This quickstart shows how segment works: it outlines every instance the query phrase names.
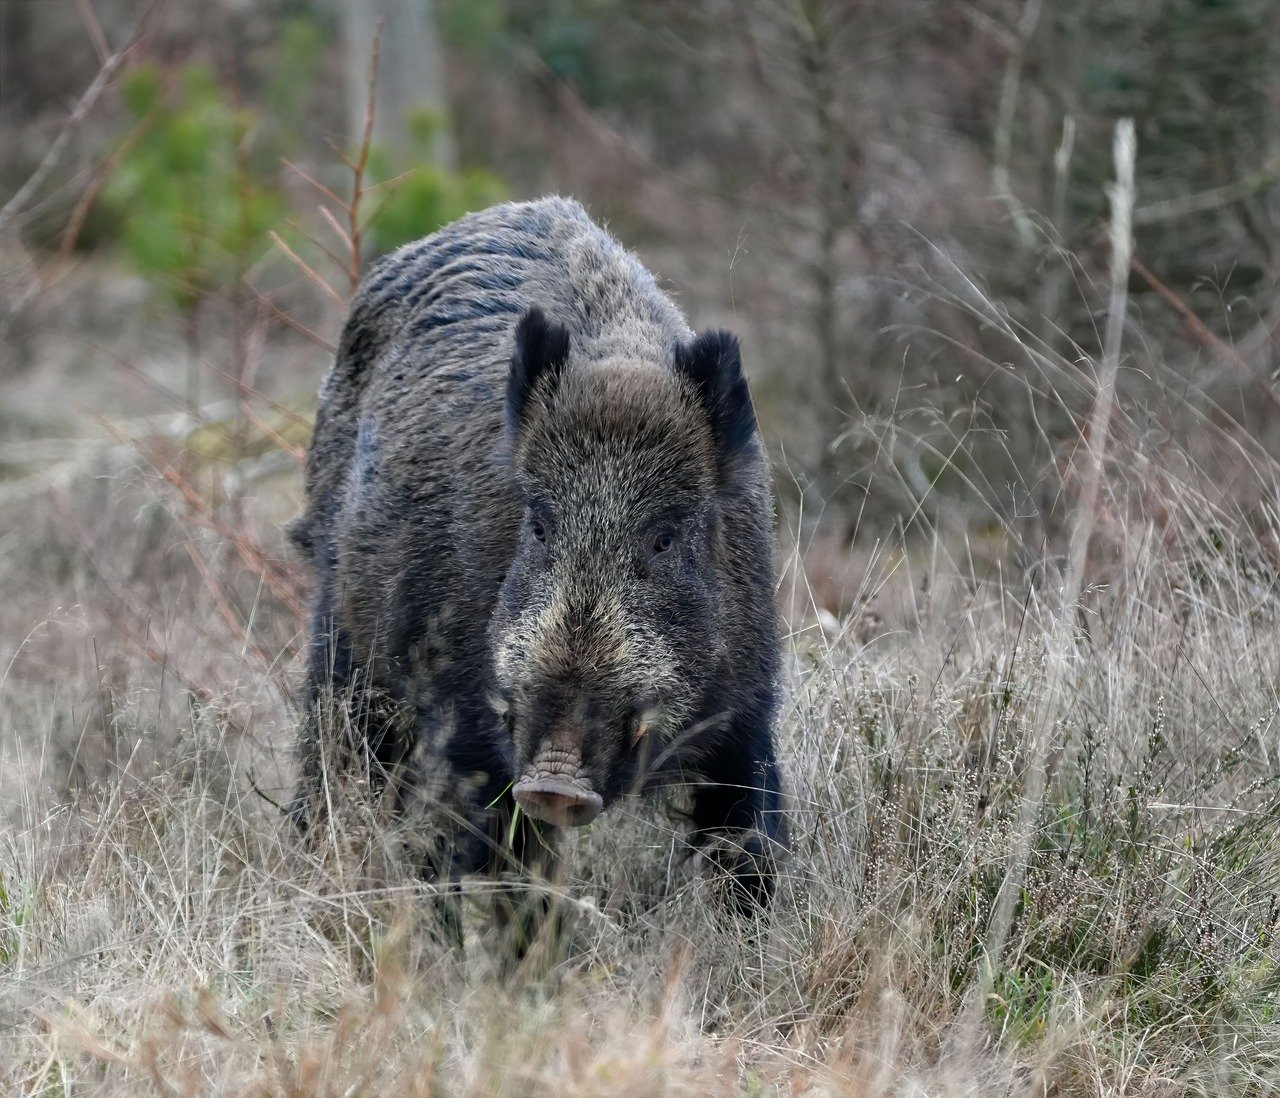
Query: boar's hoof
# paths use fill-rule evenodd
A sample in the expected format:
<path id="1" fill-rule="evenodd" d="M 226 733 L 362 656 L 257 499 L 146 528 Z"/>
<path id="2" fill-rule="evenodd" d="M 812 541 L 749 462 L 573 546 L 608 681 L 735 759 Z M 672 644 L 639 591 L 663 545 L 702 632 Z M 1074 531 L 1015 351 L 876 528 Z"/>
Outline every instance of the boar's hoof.
<path id="1" fill-rule="evenodd" d="M 513 791 L 515 798 L 523 810 L 532 817 L 558 827 L 580 826 L 591 822 L 603 808 L 602 798 L 595 792 L 581 785 L 570 783 L 561 779 L 528 777 L 516 784 Z"/>

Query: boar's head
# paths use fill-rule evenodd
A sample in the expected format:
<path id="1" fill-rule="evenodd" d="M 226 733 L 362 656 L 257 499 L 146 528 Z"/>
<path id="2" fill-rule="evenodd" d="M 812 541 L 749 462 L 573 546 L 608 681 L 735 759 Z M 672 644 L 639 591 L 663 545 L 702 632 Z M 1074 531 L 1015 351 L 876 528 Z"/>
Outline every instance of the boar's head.
<path id="1" fill-rule="evenodd" d="M 638 784 L 648 764 L 666 756 L 713 694 L 727 652 L 724 606 L 734 584 L 726 564 L 721 515 L 739 471 L 758 459 L 756 423 L 734 336 L 709 332 L 676 346 L 667 361 L 574 357 L 568 332 L 531 308 L 518 328 L 506 396 L 507 458 L 524 516 L 490 629 L 497 703 L 511 736 L 516 799 L 530 815 L 560 826 L 588 823 L 607 804 Z"/>

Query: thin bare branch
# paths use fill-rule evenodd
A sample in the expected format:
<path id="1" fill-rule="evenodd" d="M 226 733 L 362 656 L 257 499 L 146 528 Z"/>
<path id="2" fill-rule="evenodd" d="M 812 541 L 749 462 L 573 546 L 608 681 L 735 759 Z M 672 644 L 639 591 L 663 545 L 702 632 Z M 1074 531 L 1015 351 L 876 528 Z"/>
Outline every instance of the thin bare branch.
<path id="1" fill-rule="evenodd" d="M 126 46 L 104 60 L 98 73 L 73 108 L 59 133 L 32 174 L 0 209 L 0 235 L 7 228 L 10 222 L 19 217 L 60 161 L 74 132 L 93 110 L 123 64 L 145 40 L 152 12 L 158 0 L 154 0 L 138 21 Z M 91 21 L 96 25 L 96 15 Z"/>
<path id="2" fill-rule="evenodd" d="M 360 208 L 364 190 L 364 178 L 369 159 L 377 104 L 377 83 L 383 22 L 379 16 L 372 41 L 368 94 L 364 119 L 361 144 L 356 162 L 352 166 L 352 198 L 347 208 L 350 249 L 348 272 L 350 293 L 354 295 L 359 285 L 362 262 L 363 228 L 360 217 Z"/>
<path id="3" fill-rule="evenodd" d="M 94 169 L 92 177 L 79 198 L 60 240 L 57 261 L 60 266 L 70 258 L 89 212 L 96 200 L 115 172 L 121 162 L 142 138 L 154 123 L 157 114 L 153 111 L 142 119 L 138 123 L 111 155 Z"/>
<path id="4" fill-rule="evenodd" d="M 1273 406 L 1280 407 L 1280 399 L 1237 352 L 1213 333 L 1180 296 L 1161 280 L 1140 260 L 1135 256 L 1131 260 L 1131 267 L 1178 315 L 1184 322 L 1194 338 L 1240 374 L 1242 381 L 1259 383 L 1258 389 Z"/>
<path id="5" fill-rule="evenodd" d="M 992 178 L 995 193 L 1008 210 L 1023 247 L 1031 247 L 1035 240 L 1034 227 L 1022 204 L 1013 191 L 1011 171 L 1012 149 L 1012 136 L 1016 118 L 1021 80 L 1027 49 L 1039 19 L 1040 11 L 1040 0 L 1026 0 L 1013 38 L 1002 81 L 994 138 L 994 160 Z"/>
<path id="6" fill-rule="evenodd" d="M 286 158 L 282 158 L 281 163 L 318 191 L 322 195 L 331 201 L 340 208 L 346 209 L 347 203 L 329 188 L 304 170 Z"/>
<path id="7" fill-rule="evenodd" d="M 260 416 L 248 401 L 243 401 L 240 405 L 241 411 L 283 451 L 287 453 L 297 461 L 302 462 L 306 456 L 304 450 L 294 445 L 283 438 L 276 429 Z"/>
<path id="8" fill-rule="evenodd" d="M 1134 211 L 1134 225 L 1142 226 L 1175 220 L 1194 214 L 1207 212 L 1239 202 L 1270 187 L 1280 181 L 1280 157 L 1277 161 L 1239 180 L 1208 190 L 1151 203 Z"/>
<path id="9" fill-rule="evenodd" d="M 336 345 L 326 339 L 313 329 L 307 326 L 279 308 L 269 297 L 253 285 L 246 283 L 257 301 L 267 309 L 271 316 L 293 329 L 317 345 L 330 353 L 336 353 Z"/>
<path id="10" fill-rule="evenodd" d="M 311 244 L 327 258 L 338 266 L 340 270 L 345 270 L 345 261 L 341 259 L 327 246 L 314 235 L 306 230 L 296 221 L 291 219 L 285 222 L 286 227 L 296 232 L 300 236 Z"/>
<path id="11" fill-rule="evenodd" d="M 281 238 L 277 232 L 270 230 L 269 235 L 276 247 L 300 269 L 306 276 L 326 294 L 332 302 L 340 308 L 344 308 L 345 304 L 343 300 L 334 289 Z"/>
<path id="12" fill-rule="evenodd" d="M 387 179 L 371 185 L 364 188 L 363 195 L 373 194 L 387 188 L 394 188 L 415 174 L 420 169 L 415 166 Z"/>
<path id="13" fill-rule="evenodd" d="M 322 205 L 317 208 L 320 216 L 333 231 L 345 248 L 349 250 L 352 244 L 351 237 L 328 208 Z"/>
<path id="14" fill-rule="evenodd" d="M 1116 128 L 1114 147 L 1116 179 L 1109 189 L 1111 259 L 1109 309 L 1097 393 L 1089 419 L 1084 449 L 1085 467 L 1080 474 L 1081 494 L 1072 531 L 1064 605 L 1073 606 L 1083 588 L 1089 543 L 1096 520 L 1096 511 L 1107 446 L 1128 301 L 1127 288 L 1133 253 L 1133 236 L 1135 135 L 1132 119 L 1122 119 Z"/>
<path id="15" fill-rule="evenodd" d="M 100 63 L 105 64 L 111 53 L 106 37 L 99 20 L 89 0 L 76 0 L 78 10 L 82 21 L 93 44 Z"/>
<path id="16" fill-rule="evenodd" d="M 110 56 L 103 64 L 97 75 L 78 101 L 58 134 L 33 173 L 0 210 L 0 234 L 8 227 L 9 223 L 20 215 L 61 160 L 72 135 L 93 109 L 114 78 L 123 61 L 127 50 Z"/>

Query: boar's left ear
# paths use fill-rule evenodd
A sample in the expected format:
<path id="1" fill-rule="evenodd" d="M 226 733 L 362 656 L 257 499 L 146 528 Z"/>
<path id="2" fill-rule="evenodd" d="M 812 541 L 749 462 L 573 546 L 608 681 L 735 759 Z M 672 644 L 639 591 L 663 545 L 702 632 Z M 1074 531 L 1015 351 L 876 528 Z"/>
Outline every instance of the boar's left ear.
<path id="1" fill-rule="evenodd" d="M 546 377 L 552 390 L 558 382 L 560 372 L 567 360 L 570 348 L 570 335 L 565 327 L 548 319 L 541 309 L 535 306 L 527 310 L 515 330 L 515 347 L 508 377 L 506 401 L 506 421 L 509 434 L 514 437 L 518 432 L 529 401 L 540 382 Z"/>
<path id="2" fill-rule="evenodd" d="M 756 435 L 756 418 L 747 383 L 742 371 L 739 340 L 731 334 L 723 331 L 708 331 L 699 335 L 690 342 L 677 345 L 674 358 L 676 372 L 692 381 L 709 421 L 723 467 L 728 470 Z"/>

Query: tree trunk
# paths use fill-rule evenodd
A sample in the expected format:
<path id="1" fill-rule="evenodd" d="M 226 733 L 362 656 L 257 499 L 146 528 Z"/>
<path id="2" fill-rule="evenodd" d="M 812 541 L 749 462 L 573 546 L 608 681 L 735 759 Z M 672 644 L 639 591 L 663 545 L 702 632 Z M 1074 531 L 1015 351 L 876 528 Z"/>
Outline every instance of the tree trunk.
<path id="1" fill-rule="evenodd" d="M 415 110 L 427 110 L 438 120 L 429 156 L 431 164 L 447 169 L 456 167 L 456 151 L 449 117 L 443 56 L 434 0 L 337 0 L 341 7 L 346 63 L 349 139 L 353 149 L 361 143 L 368 101 L 372 46 L 379 20 L 382 24 L 373 141 L 399 154 L 411 146 L 407 119 Z"/>

